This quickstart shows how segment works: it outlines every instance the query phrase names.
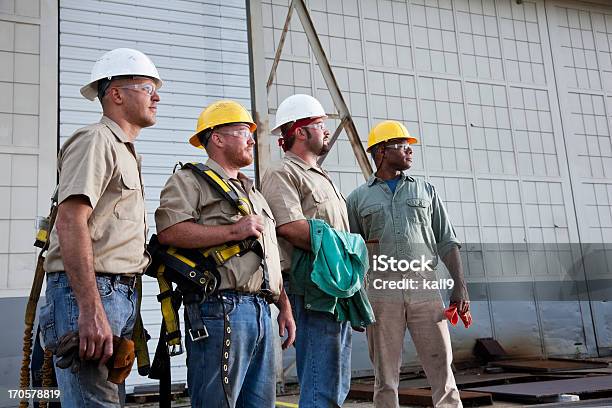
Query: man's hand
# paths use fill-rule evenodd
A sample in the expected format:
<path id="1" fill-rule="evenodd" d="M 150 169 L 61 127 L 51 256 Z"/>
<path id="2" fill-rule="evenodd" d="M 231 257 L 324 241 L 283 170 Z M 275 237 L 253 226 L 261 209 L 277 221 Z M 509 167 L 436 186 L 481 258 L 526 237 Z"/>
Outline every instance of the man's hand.
<path id="1" fill-rule="evenodd" d="M 463 314 L 469 311 L 470 304 L 469 299 L 468 293 L 464 281 L 459 281 L 461 282 L 456 282 L 451 293 L 450 300 L 450 305 L 455 304 L 457 307 L 457 313 Z"/>
<path id="2" fill-rule="evenodd" d="M 293 344 L 295 340 L 296 326 L 293 316 L 291 305 L 284 288 L 281 288 L 281 293 L 279 299 L 276 304 L 280 312 L 277 320 L 279 327 L 279 334 L 281 337 L 285 336 L 285 329 L 287 332 L 287 338 L 282 345 L 282 350 L 286 349 Z"/>
<path id="3" fill-rule="evenodd" d="M 296 326 L 292 313 L 291 309 L 281 310 L 277 319 L 279 327 L 279 334 L 281 337 L 285 336 L 285 329 L 287 332 L 287 338 L 282 345 L 283 351 L 293 344 L 295 340 Z"/>
<path id="4" fill-rule="evenodd" d="M 248 215 L 240 218 L 239 221 L 232 225 L 231 233 L 232 239 L 236 241 L 240 241 L 250 237 L 259 238 L 264 230 L 263 218 L 259 215 Z"/>
<path id="5" fill-rule="evenodd" d="M 450 304 L 453 305 L 457 305 L 457 312 L 462 313 L 466 313 L 469 309 L 470 311 L 470 301 L 465 299 L 456 300 L 452 300 L 452 295 L 451 298 Z"/>
<path id="6" fill-rule="evenodd" d="M 80 310 L 78 319 L 79 333 L 79 355 L 82 360 L 100 360 L 100 364 L 104 364 L 113 355 L 113 334 L 104 309 L 101 304 L 91 311 L 87 310 Z"/>

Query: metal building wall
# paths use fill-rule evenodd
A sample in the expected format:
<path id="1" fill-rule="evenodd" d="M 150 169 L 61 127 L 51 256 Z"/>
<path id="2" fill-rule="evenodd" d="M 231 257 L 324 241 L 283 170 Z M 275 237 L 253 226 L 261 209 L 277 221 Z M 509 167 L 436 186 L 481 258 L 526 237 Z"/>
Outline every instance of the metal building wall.
<path id="1" fill-rule="evenodd" d="M 0 308 L 3 312 L 0 318 L 0 343 L 4 346 L 0 352 L 0 387 L 4 389 L 15 389 L 18 385 L 18 377 L 21 360 L 21 341 L 23 337 L 23 315 L 36 263 L 36 251 L 33 245 L 35 234 L 35 217 L 48 212 L 55 181 L 54 172 L 55 167 L 57 94 L 57 10 L 49 3 L 36 0 L 10 0 L 0 2 L 0 193 L 2 199 L 0 206 Z M 5 393 L 0 393 L 0 407 L 15 402 Z"/>
<path id="2" fill-rule="evenodd" d="M 243 0 L 204 0 L 200 1 L 158 0 L 143 2 L 124 0 L 110 2 L 94 0 L 61 0 L 60 8 L 60 142 L 64 141 L 75 129 L 99 119 L 101 110 L 98 101 L 90 102 L 81 97 L 78 88 L 89 81 L 89 74 L 95 60 L 106 51 L 118 47 L 129 47 L 138 49 L 150 56 L 157 67 L 164 82 L 161 90 L 157 124 L 151 128 L 144 129 L 136 142 L 136 149 L 143 157 L 143 175 L 146 191 L 147 215 L 151 233 L 155 233 L 154 212 L 158 205 L 160 192 L 177 161 L 205 161 L 204 155 L 189 145 L 187 140 L 194 130 L 197 118 L 203 108 L 216 99 L 229 98 L 250 106 L 250 87 L 245 5 Z M 153 339 L 149 344 L 151 353 L 155 350 L 161 319 L 159 304 L 155 297 L 159 291 L 155 281 L 147 278 L 144 284 L 143 319 Z M 186 369 L 183 356 L 172 358 L 172 374 L 174 382 L 186 382 Z M 133 385 L 152 381 L 134 374 L 127 379 L 128 393 Z M 252 167 L 245 172 L 253 175 Z"/>
<path id="3" fill-rule="evenodd" d="M 311 0 L 306 3 L 364 144 L 370 127 L 382 119 L 401 120 L 420 140 L 411 174 L 431 180 L 444 199 L 460 238 L 465 244 L 462 250 L 476 324 L 469 329 L 451 328 L 455 359 L 470 358 L 476 337 L 495 337 L 513 355 L 596 355 L 610 352 L 610 263 L 609 253 L 589 249 L 588 243 L 610 243 L 612 154 L 610 146 L 612 67 L 612 7 L 568 1 L 460 0 Z M 336 112 L 298 19 L 293 17 L 273 87 L 269 95 L 271 124 L 276 106 L 286 97 L 297 92 L 312 94 L 322 102 L 328 113 Z M 324 163 L 346 195 L 364 181 L 344 132 Z M 270 68 L 285 20 L 289 0 L 262 0 L 266 64 Z M 355 338 L 352 370 L 358 373 L 371 367 L 362 335 Z M 405 342 L 404 365 L 419 364 L 408 335 Z M 278 160 L 281 155 L 273 140 L 271 150 Z M 583 255 L 592 263 L 585 273 Z"/>

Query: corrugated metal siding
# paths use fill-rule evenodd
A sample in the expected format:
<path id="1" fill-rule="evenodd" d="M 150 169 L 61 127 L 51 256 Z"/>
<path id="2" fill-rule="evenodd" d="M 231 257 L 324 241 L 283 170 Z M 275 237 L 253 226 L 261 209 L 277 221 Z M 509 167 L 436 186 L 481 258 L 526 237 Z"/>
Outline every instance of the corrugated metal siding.
<path id="1" fill-rule="evenodd" d="M 415 149 L 415 163 L 410 173 L 431 180 L 445 201 L 460 239 L 466 243 L 462 252 L 467 277 L 472 286 L 473 312 L 477 323 L 468 330 L 452 328 L 455 355 L 458 359 L 471 357 L 475 338 L 494 336 L 513 354 L 538 355 L 598 354 L 610 346 L 608 290 L 601 301 L 593 302 L 573 286 L 565 298 L 534 281 L 559 281 L 568 271 L 550 256 L 576 260 L 582 249 L 578 246 L 562 250 L 564 243 L 609 243 L 612 236 L 611 195 L 612 159 L 609 128 L 612 117 L 612 8 L 572 1 L 458 0 L 309 0 L 311 15 L 364 144 L 370 128 L 381 119 L 401 120 L 421 142 Z M 318 98 L 329 113 L 336 112 L 298 18 L 294 15 L 269 99 L 271 122 L 278 103 L 294 92 L 306 92 Z M 347 195 L 363 180 L 344 131 L 324 164 Z M 266 61 L 270 68 L 287 13 L 288 0 L 262 0 Z M 353 350 L 353 371 L 370 368 L 365 347 Z M 412 343 L 407 335 L 404 364 L 417 364 Z M 598 258 L 601 273 L 609 277 L 611 257 L 605 253 Z M 328 124 L 332 130 L 338 121 L 330 120 Z M 271 147 L 278 160 L 281 151 Z M 588 281 L 603 276 L 587 276 Z"/>
<path id="2" fill-rule="evenodd" d="M 250 109 L 250 88 L 245 4 L 243 0 L 203 1 L 157 0 L 144 3 L 132 1 L 61 0 L 60 5 L 60 142 L 65 141 L 75 129 L 99 119 L 101 110 L 98 102 L 89 102 L 80 96 L 79 88 L 89 80 L 89 74 L 95 60 L 106 51 L 119 47 L 136 48 L 147 54 L 155 63 L 164 81 L 156 126 L 143 130 L 136 143 L 137 151 L 143 155 L 143 170 L 148 218 L 151 232 L 155 232 L 154 212 L 158 205 L 160 192 L 177 161 L 203 161 L 205 157 L 186 142 L 194 129 L 197 118 L 203 107 L 220 98 L 235 99 Z M 158 292 L 155 281 L 148 279 L 144 282 L 143 319 L 153 339 L 150 343 L 150 352 L 154 351 L 159 331 L 160 316 L 159 305 L 155 297 Z M 173 382 L 186 382 L 186 367 L 182 356 L 172 359 Z M 152 381 L 133 373 L 127 380 L 128 391 L 135 385 Z M 253 177 L 253 166 L 245 172 Z"/>

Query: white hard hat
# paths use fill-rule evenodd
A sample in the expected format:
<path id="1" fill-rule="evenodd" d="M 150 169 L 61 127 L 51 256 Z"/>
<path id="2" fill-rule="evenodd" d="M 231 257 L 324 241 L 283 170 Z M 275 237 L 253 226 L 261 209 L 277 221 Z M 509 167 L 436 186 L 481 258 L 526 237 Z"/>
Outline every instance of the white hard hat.
<path id="1" fill-rule="evenodd" d="M 295 94 L 285 99 L 279 106 L 276 112 L 276 122 L 275 126 L 272 130 L 272 134 L 279 134 L 281 126 L 287 123 L 293 122 L 300 119 L 309 118 L 326 117 L 326 114 L 320 102 L 312 96 L 304 94 Z"/>
<path id="2" fill-rule="evenodd" d="M 95 62 L 91 73 L 90 82 L 80 89 L 81 94 L 86 98 L 90 100 L 94 100 L 98 93 L 97 83 L 100 79 L 121 76 L 141 76 L 153 78 L 158 90 L 162 85 L 162 81 L 156 68 L 152 61 L 144 54 L 137 50 L 126 48 L 117 48 L 106 53 Z"/>

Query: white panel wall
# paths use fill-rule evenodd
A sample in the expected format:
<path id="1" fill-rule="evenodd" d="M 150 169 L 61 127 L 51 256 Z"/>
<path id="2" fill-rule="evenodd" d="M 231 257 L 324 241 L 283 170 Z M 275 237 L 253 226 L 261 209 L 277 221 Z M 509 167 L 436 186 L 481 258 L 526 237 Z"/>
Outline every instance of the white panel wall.
<path id="1" fill-rule="evenodd" d="M 105 52 L 116 47 L 129 47 L 138 49 L 150 56 L 156 65 L 164 82 L 160 95 L 157 124 L 153 127 L 143 130 L 136 142 L 136 149 L 143 157 L 143 171 L 149 225 L 154 233 L 154 212 L 159 203 L 159 193 L 177 161 L 205 161 L 202 152 L 191 147 L 186 141 L 195 128 L 198 115 L 205 106 L 218 99 L 227 98 L 236 100 L 250 108 L 250 90 L 245 5 L 243 0 L 213 0 L 191 1 L 174 0 L 141 2 L 126 0 L 110 2 L 94 0 L 61 0 L 60 6 L 60 142 L 64 141 L 75 129 L 99 119 L 101 110 L 98 102 L 89 102 L 80 96 L 79 88 L 89 80 L 89 73 L 96 59 Z M 159 306 L 155 296 L 159 291 L 154 280 L 148 279 L 144 282 L 143 318 L 146 326 L 153 338 L 149 343 L 151 354 L 155 350 L 161 318 Z M 183 356 L 172 359 L 174 382 L 186 382 L 186 367 Z M 154 381 L 133 374 L 127 381 L 129 391 L 133 385 Z M 253 176 L 251 167 L 245 172 Z"/>
<path id="2" fill-rule="evenodd" d="M 35 234 L 35 216 L 47 214 L 54 185 L 55 154 L 56 138 L 45 137 L 50 129 L 54 133 L 56 107 L 54 85 L 56 81 L 55 49 L 57 12 L 51 8 L 43 6 L 36 0 L 11 0 L 0 2 L 0 106 L 0 195 L 2 199 L 0 206 L 0 297 L 26 296 L 29 292 L 36 263 L 36 252 L 33 245 Z M 49 71 L 45 72 L 43 67 L 48 67 Z"/>
<path id="3" fill-rule="evenodd" d="M 579 7 L 571 2 L 558 1 L 547 3 L 547 12 L 550 18 L 551 41 L 555 58 L 555 73 L 559 79 L 560 106 L 564 122 L 565 140 L 568 147 L 567 156 L 576 203 L 579 231 L 588 263 L 588 279 L 596 282 L 600 279 L 609 278 L 612 270 L 612 252 L 609 247 L 612 240 L 612 21 L 612 7 L 602 6 Z M 609 350 L 612 349 L 612 312 L 606 303 L 607 298 L 598 298 L 593 303 L 593 316 L 598 343 Z"/>

